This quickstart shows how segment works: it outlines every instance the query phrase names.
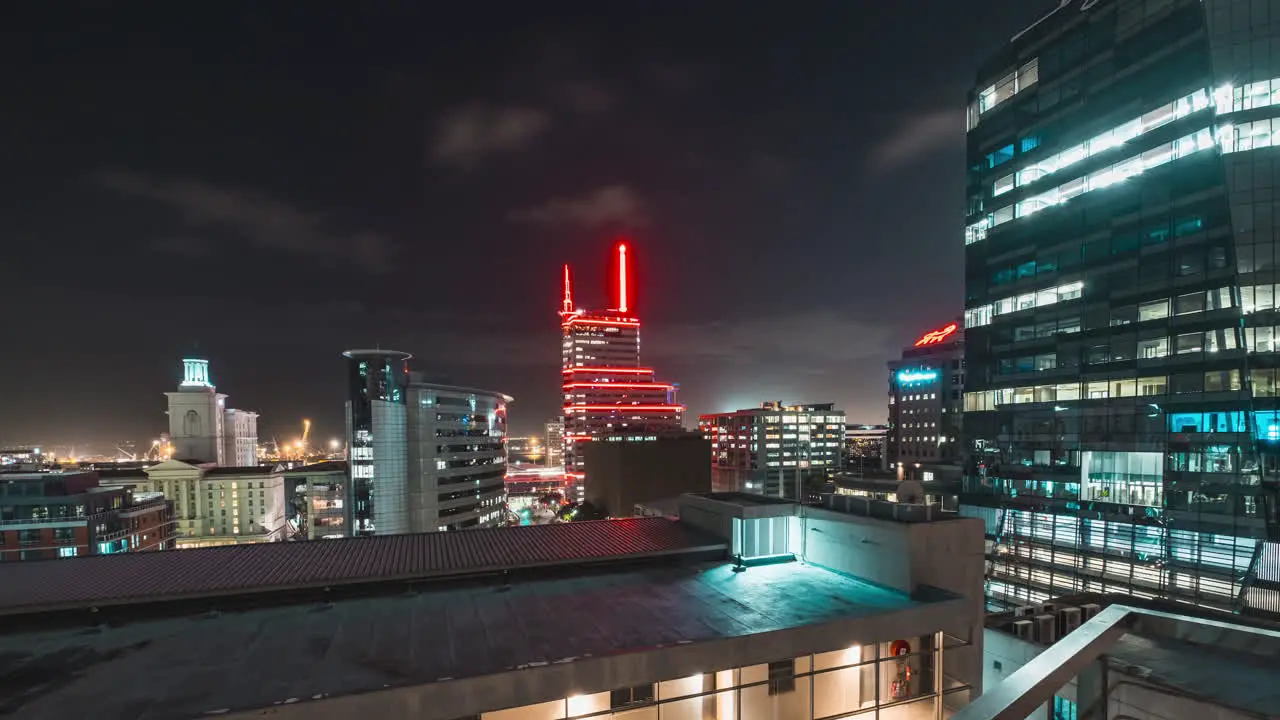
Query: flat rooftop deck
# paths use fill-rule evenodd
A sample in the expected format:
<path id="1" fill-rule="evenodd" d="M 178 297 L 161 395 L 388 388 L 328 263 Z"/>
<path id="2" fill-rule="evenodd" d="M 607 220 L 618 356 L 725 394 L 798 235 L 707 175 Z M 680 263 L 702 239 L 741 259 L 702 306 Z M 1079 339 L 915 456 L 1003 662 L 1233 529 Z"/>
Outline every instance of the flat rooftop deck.
<path id="1" fill-rule="evenodd" d="M 734 574 L 731 564 L 712 561 L 528 580 L 503 589 L 499 585 L 429 588 L 419 593 L 257 609 L 242 612 L 136 621 L 117 626 L 81 627 L 9 633 L 0 637 L 0 716 L 13 713 L 27 720 L 51 720 L 90 715 L 97 720 L 164 720 L 261 707 L 502 672 L 530 665 L 561 662 L 748 635 L 906 610 L 923 605 L 903 594 L 799 562 L 764 566 Z"/>

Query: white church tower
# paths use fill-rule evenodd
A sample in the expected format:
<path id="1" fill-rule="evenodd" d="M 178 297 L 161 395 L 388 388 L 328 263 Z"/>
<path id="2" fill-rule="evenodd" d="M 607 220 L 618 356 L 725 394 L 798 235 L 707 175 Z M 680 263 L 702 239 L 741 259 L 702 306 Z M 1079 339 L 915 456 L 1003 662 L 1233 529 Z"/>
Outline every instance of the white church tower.
<path id="1" fill-rule="evenodd" d="M 168 400 L 169 431 L 175 459 L 226 465 L 225 421 L 224 417 L 226 395 L 217 393 L 209 373 L 208 360 L 199 358 L 183 358 L 183 379 L 177 391 L 166 393 Z"/>

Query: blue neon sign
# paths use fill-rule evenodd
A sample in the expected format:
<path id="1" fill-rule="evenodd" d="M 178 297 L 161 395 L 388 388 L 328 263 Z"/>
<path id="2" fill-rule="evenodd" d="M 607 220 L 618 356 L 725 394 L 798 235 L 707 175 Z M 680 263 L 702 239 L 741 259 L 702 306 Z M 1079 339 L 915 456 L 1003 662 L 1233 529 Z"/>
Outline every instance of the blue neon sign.
<path id="1" fill-rule="evenodd" d="M 898 373 L 897 378 L 900 383 L 927 382 L 936 380 L 939 377 L 937 371 L 902 371 Z"/>

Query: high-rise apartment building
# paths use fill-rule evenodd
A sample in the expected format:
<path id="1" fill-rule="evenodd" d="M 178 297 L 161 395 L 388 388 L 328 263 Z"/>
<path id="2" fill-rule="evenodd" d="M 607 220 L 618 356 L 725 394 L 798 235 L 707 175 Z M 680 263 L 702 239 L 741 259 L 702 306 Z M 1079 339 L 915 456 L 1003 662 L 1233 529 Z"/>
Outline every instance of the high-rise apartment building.
<path id="1" fill-rule="evenodd" d="M 505 498 L 504 478 L 507 466 L 507 406 L 514 398 L 498 392 L 428 382 L 408 369 L 409 353 L 385 350 L 348 350 L 343 355 L 349 359 L 348 439 L 351 492 L 347 494 L 348 522 L 352 535 L 378 535 L 488 527 L 502 524 L 502 508 Z"/>
<path id="2" fill-rule="evenodd" d="M 961 417 L 965 370 L 964 351 L 964 333 L 958 322 L 952 322 L 923 335 L 903 351 L 900 359 L 889 362 L 889 418 L 891 428 L 886 436 L 886 461 L 889 468 L 897 473 L 899 479 L 959 481 L 961 473 Z"/>
<path id="3" fill-rule="evenodd" d="M 183 358 L 183 378 L 176 392 L 167 392 L 169 432 L 174 451 L 173 457 L 230 466 L 251 466 L 257 463 L 257 412 L 226 408 L 227 395 L 217 392 L 210 373 L 208 360 L 203 358 Z"/>
<path id="4" fill-rule="evenodd" d="M 608 437 L 642 437 L 657 433 L 683 430 L 683 406 L 676 403 L 677 386 L 672 383 L 656 381 L 653 367 L 642 367 L 640 357 L 640 321 L 632 312 L 631 289 L 634 284 L 625 242 L 616 246 L 616 282 L 614 307 L 601 311 L 583 310 L 574 306 L 569 266 L 564 267 L 563 297 L 560 312 L 562 335 L 562 386 L 564 402 L 564 462 L 567 480 L 577 487 L 574 494 L 580 500 L 585 461 L 575 445 Z"/>
<path id="5" fill-rule="evenodd" d="M 712 488 L 719 492 L 743 492 L 795 500 L 804 499 L 806 486 L 826 479 L 843 468 L 846 416 L 843 410 L 835 409 L 833 403 L 783 406 L 780 402 L 764 402 L 761 407 L 699 416 L 699 431 L 711 444 Z"/>
<path id="6" fill-rule="evenodd" d="M 1015 606 L 1082 591 L 1122 592 L 1253 614 L 1280 614 L 1280 525 L 1276 518 L 1280 467 L 1280 346 L 1276 334 L 1280 199 L 1272 190 L 1280 170 L 1280 38 L 1276 3 L 1223 0 L 1064 0 L 999 51 L 981 70 L 968 107 L 968 213 L 966 233 L 966 380 L 964 429 L 966 461 L 962 511 L 986 520 L 989 546 L 987 595 L 994 606 Z"/>

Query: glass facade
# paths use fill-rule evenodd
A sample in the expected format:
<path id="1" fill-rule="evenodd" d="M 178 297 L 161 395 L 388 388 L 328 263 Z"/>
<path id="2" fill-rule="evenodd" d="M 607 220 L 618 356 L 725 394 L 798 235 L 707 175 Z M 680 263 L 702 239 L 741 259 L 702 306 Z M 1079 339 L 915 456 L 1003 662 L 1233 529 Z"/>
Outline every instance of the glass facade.
<path id="1" fill-rule="evenodd" d="M 985 520 L 988 539 L 988 600 L 993 607 L 1019 606 L 1077 592 L 1120 592 L 1254 614 L 1280 615 L 1280 583 L 1276 583 L 1276 489 L 1280 484 L 1280 347 L 1278 199 L 1280 122 L 1280 4 L 1270 0 L 1086 0 L 1061 4 L 1002 49 L 982 70 L 970 95 L 966 230 L 966 363 L 963 513 Z"/>
<path id="2" fill-rule="evenodd" d="M 935 635 L 888 643 L 880 643 L 707 673 L 599 692 L 587 692 L 564 699 L 481 714 L 482 720 L 564 720 L 581 718 L 651 720 L 785 720 L 831 718 L 859 718 L 889 720 L 921 720 L 935 717 L 935 703 L 941 693 L 948 710 L 968 701 L 969 688 L 941 672 L 935 673 Z"/>
<path id="3" fill-rule="evenodd" d="M 347 428 L 351 491 L 348 495 L 348 512 L 347 523 L 352 535 L 390 534 L 408 532 L 403 500 L 407 482 L 406 414 L 405 409 L 409 354 L 395 351 L 373 350 L 349 350 L 343 354 L 348 360 Z M 384 506 L 378 513 L 375 497 L 382 498 Z"/>

